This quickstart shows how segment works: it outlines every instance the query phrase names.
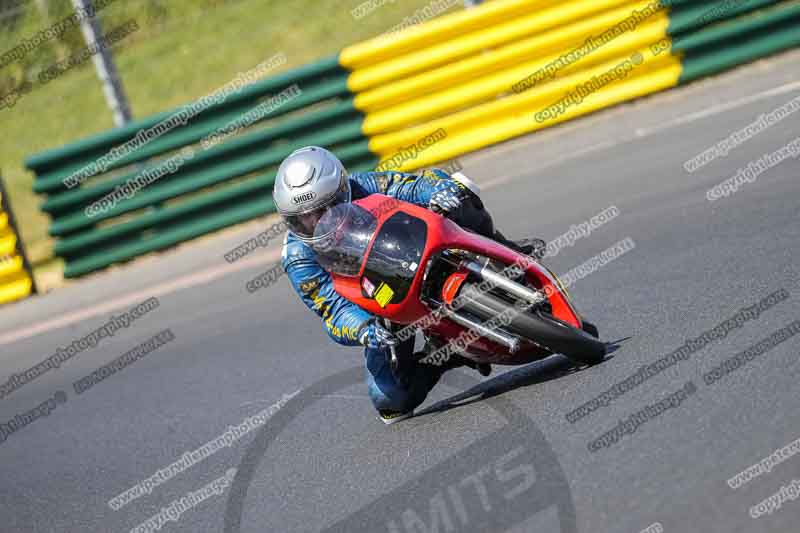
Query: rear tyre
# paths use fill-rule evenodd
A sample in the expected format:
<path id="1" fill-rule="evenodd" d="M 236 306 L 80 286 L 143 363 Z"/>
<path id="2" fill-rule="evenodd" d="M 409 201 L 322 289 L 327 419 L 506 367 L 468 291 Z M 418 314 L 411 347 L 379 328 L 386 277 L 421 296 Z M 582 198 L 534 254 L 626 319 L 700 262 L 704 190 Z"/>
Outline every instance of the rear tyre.
<path id="1" fill-rule="evenodd" d="M 508 331 L 544 347 L 554 353 L 561 353 L 576 362 L 589 365 L 596 364 L 604 359 L 606 352 L 606 346 L 591 335 L 541 311 L 518 313 L 506 327 Z M 484 320 L 488 320 L 499 315 L 509 309 L 513 309 L 513 305 L 499 297 L 478 290 L 471 284 L 465 282 L 460 293 L 467 303 L 463 306 L 464 310 Z"/>

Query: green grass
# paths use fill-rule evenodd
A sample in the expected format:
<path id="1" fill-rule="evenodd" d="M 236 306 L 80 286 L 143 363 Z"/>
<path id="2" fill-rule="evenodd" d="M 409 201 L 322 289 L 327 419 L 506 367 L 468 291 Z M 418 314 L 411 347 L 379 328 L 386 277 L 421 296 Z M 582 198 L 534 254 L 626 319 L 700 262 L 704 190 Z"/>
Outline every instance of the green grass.
<path id="1" fill-rule="evenodd" d="M 104 33 L 133 17 L 142 29 L 124 39 L 115 50 L 115 59 L 135 117 L 139 118 L 180 105 L 215 90 L 236 76 L 279 52 L 286 54 L 288 63 L 277 72 L 337 53 L 345 46 L 382 33 L 430 2 L 426 0 L 389 1 L 361 19 L 355 20 L 349 12 L 364 0 L 119 0 L 100 13 Z M 9 197 L 21 226 L 21 234 L 34 263 L 52 272 L 52 240 L 46 235 L 49 219 L 37 209 L 43 198 L 32 194 L 33 175 L 23 168 L 24 157 L 111 128 L 113 123 L 92 63 L 88 62 L 24 96 L 14 108 L 0 110 L 0 169 L 9 190 Z M 32 80 L 37 70 L 65 57 L 82 45 L 80 31 L 68 32 L 60 42 L 45 46 L 25 58 L 23 65 L 12 64 L 0 70 L 0 88 L 3 93 L 26 76 Z M 51 18 L 46 22 L 31 0 L 23 17 L 12 27 L 0 25 L 0 53 L 10 49 L 23 37 L 29 36 L 69 13 L 69 0 L 49 0 Z"/>

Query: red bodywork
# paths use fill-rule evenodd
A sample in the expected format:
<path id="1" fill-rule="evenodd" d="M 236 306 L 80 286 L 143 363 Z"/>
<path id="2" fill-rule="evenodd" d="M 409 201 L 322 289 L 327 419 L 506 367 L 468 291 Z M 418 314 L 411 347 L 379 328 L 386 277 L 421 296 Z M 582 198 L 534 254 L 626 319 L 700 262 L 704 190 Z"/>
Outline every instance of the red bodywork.
<path id="1" fill-rule="evenodd" d="M 463 229 L 448 219 L 427 209 L 378 194 L 352 202 L 372 213 L 378 220 L 377 236 L 383 223 L 397 212 L 402 211 L 425 222 L 428 229 L 427 242 L 410 290 L 404 299 L 381 307 L 374 299 L 363 296 L 361 286 L 361 277 L 374 242 L 370 242 L 369 249 L 362 262 L 358 277 L 348 277 L 332 274 L 336 292 L 365 310 L 377 316 L 389 319 L 393 323 L 406 325 L 419 321 L 431 312 L 420 298 L 425 268 L 432 255 L 447 249 L 458 249 L 473 252 L 499 261 L 509 266 L 517 262 L 522 265 L 527 265 L 525 269 L 529 283 L 548 294 L 553 316 L 577 328 L 581 328 L 581 320 L 560 288 L 555 278 L 548 270 L 533 259 L 508 248 L 494 241 Z M 466 356 L 479 362 L 502 364 L 523 364 L 550 354 L 533 343 L 527 343 L 514 355 L 505 347 L 482 337 L 468 346 Z M 465 328 L 447 319 L 442 319 L 425 330 L 445 339 L 454 339 L 464 332 Z M 465 276 L 457 271 L 447 281 L 442 291 L 444 299 L 452 301 Z"/>

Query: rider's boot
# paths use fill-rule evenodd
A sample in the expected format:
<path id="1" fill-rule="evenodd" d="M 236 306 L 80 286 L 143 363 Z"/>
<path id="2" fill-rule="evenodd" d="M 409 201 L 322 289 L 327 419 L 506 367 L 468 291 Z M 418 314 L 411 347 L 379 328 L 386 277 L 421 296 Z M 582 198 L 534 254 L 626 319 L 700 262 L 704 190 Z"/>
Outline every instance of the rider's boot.
<path id="1" fill-rule="evenodd" d="M 525 238 L 520 240 L 514 241 L 507 239 L 499 230 L 495 230 L 494 235 L 494 240 L 518 252 L 532 257 L 538 260 L 543 259 L 546 253 L 547 244 L 544 240 L 536 238 Z"/>

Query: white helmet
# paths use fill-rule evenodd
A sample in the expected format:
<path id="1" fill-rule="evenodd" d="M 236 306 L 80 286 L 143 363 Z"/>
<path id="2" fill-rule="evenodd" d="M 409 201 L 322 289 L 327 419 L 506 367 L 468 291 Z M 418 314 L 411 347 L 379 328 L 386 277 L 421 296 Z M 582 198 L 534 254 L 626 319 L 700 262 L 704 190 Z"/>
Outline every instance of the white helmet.
<path id="1" fill-rule="evenodd" d="M 347 172 L 340 160 L 331 152 L 321 147 L 309 146 L 295 151 L 282 162 L 277 172 L 273 192 L 273 197 L 277 210 L 282 216 L 291 232 L 304 242 L 314 241 L 314 233 L 318 220 L 333 206 L 351 201 L 351 190 Z"/>

